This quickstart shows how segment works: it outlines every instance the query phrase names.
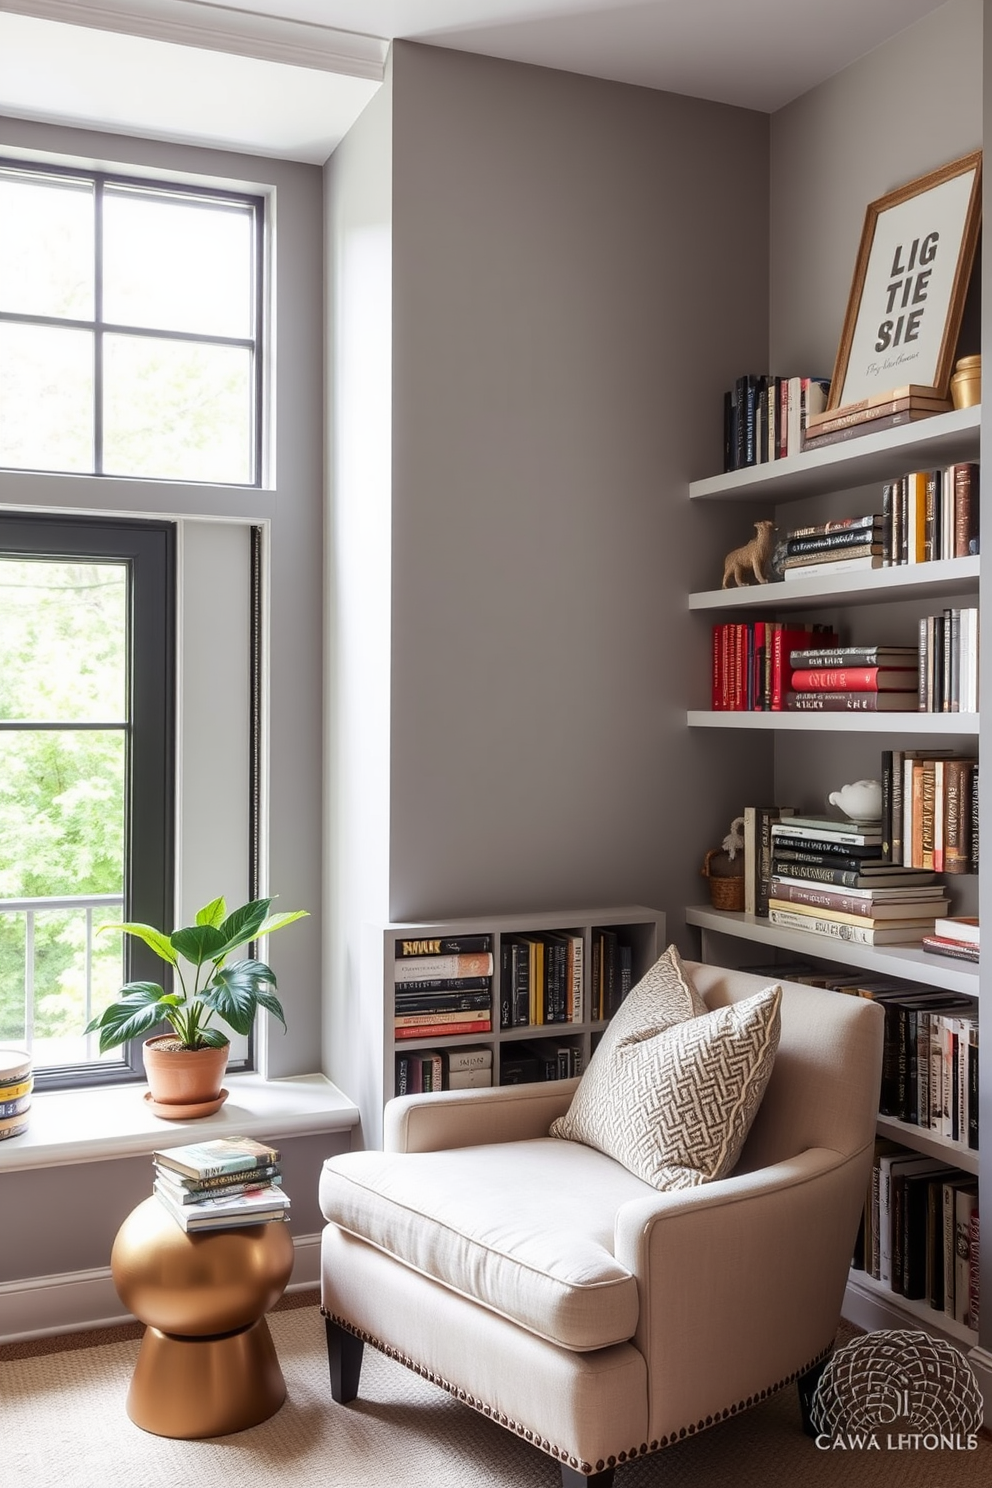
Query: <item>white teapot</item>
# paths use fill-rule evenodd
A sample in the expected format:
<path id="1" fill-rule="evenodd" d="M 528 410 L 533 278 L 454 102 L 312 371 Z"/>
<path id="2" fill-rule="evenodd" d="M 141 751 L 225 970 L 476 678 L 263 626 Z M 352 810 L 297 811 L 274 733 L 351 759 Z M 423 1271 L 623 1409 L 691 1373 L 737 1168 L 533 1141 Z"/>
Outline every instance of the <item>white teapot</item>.
<path id="1" fill-rule="evenodd" d="M 851 819 L 862 821 L 880 821 L 882 809 L 882 788 L 879 780 L 861 780 L 847 785 L 829 795 L 830 804 L 835 805 Z"/>

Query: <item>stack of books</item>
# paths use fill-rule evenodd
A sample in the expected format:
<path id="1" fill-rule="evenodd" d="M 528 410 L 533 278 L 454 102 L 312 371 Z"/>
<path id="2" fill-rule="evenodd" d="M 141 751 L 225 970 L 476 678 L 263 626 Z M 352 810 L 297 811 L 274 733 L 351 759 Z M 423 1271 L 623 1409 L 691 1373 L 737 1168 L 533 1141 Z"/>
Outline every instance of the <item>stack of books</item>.
<path id="1" fill-rule="evenodd" d="M 289 1219 L 290 1201 L 282 1189 L 278 1149 L 246 1137 L 233 1137 L 174 1147 L 153 1153 L 155 1195 L 184 1231 L 222 1229 Z"/>
<path id="2" fill-rule="evenodd" d="M 899 1295 L 916 1300 L 969 1328 L 977 1329 L 979 1313 L 978 1274 L 978 1183 L 976 1177 L 937 1159 L 925 1157 L 887 1138 L 876 1140 L 872 1174 L 867 1193 L 861 1243 L 855 1265 Z"/>
<path id="3" fill-rule="evenodd" d="M 772 874 L 769 886 L 769 923 L 796 930 L 865 945 L 917 944 L 934 930 L 936 918 L 949 906 L 944 886 L 935 881 L 935 873 L 894 865 L 883 858 L 881 823 L 844 822 L 817 816 L 791 816 L 771 824 Z"/>
<path id="4" fill-rule="evenodd" d="M 800 648 L 791 652 L 791 687 L 786 699 L 786 709 L 797 711 L 919 711 L 919 653 L 916 647 L 874 645 L 865 647 Z"/>
<path id="5" fill-rule="evenodd" d="M 491 934 L 403 940 L 397 942 L 394 970 L 394 1036 L 396 1040 L 487 1032 L 492 1030 L 492 990 L 494 963 Z"/>
<path id="6" fill-rule="evenodd" d="M 0 1049 L 0 1140 L 11 1139 L 24 1133 L 28 1127 L 33 1085 L 33 1066 L 31 1056 L 25 1049 L 4 1047 Z"/>
<path id="7" fill-rule="evenodd" d="M 796 529 L 787 534 L 778 552 L 776 564 L 785 579 L 816 578 L 843 573 L 882 568 L 885 558 L 883 516 L 880 512 L 838 519 Z"/>
<path id="8" fill-rule="evenodd" d="M 919 657 L 918 706 L 920 711 L 977 713 L 979 709 L 978 692 L 978 607 L 947 608 L 940 614 L 921 617 L 919 624 Z"/>
<path id="9" fill-rule="evenodd" d="M 395 1094 L 400 1095 L 427 1093 L 442 1090 L 475 1088 L 492 1086 L 493 1052 L 491 1048 L 480 1046 L 461 1047 L 423 1050 L 396 1053 Z"/>
<path id="10" fill-rule="evenodd" d="M 838 645 L 838 636 L 831 627 L 820 623 L 754 620 L 745 622 L 721 622 L 712 627 L 711 707 L 715 711 L 783 711 L 791 682 L 791 652 L 798 647 L 832 647 Z"/>
<path id="11" fill-rule="evenodd" d="M 780 377 L 769 374 L 749 374 L 738 378 L 724 398 L 724 470 L 731 471 L 802 453 L 809 419 L 825 409 L 829 388 L 829 379 L 809 376 Z"/>
<path id="12" fill-rule="evenodd" d="M 954 875 L 977 873 L 979 857 L 978 820 L 978 760 L 955 756 L 946 749 L 882 751 L 882 805 L 883 855 L 895 863 Z"/>
<path id="13" fill-rule="evenodd" d="M 592 976 L 587 978 L 582 935 L 577 930 L 503 936 L 501 944 L 500 1027 L 505 1028 L 583 1021 L 588 995 L 591 1018 L 606 1016 L 599 1009 L 605 985 L 608 997 L 619 996 L 620 980 L 620 957 L 615 933 L 594 930 Z M 606 958 L 601 954 L 603 933 L 611 936 Z"/>
<path id="14" fill-rule="evenodd" d="M 857 402 L 832 409 L 815 410 L 806 419 L 803 443 L 803 450 L 812 450 L 862 435 L 906 424 L 952 410 L 951 400 L 936 397 L 932 388 L 916 385 L 905 385 L 897 388 L 879 392 Z"/>
<path id="15" fill-rule="evenodd" d="M 923 949 L 929 953 L 976 962 L 980 960 L 980 945 L 979 922 L 977 917 L 956 916 L 952 917 L 937 917 L 932 933 L 923 938 Z"/>
<path id="16" fill-rule="evenodd" d="M 979 553 L 979 465 L 974 462 L 960 462 L 944 467 L 913 471 L 884 483 L 882 491 L 884 566 L 895 566 L 973 556 Z"/>

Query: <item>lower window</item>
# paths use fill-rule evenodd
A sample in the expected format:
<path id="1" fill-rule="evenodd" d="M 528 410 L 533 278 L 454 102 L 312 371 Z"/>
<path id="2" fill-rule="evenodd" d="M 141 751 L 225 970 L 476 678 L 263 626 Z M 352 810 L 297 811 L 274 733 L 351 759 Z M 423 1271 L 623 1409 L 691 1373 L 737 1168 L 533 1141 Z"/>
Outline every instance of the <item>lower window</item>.
<path id="1" fill-rule="evenodd" d="M 140 943 L 99 927 L 125 919 L 167 927 L 172 912 L 174 863 L 175 529 L 171 523 L 0 514 L 0 1041 L 25 1046 L 33 1053 L 36 1087 L 130 1079 L 141 1070 L 139 1046 L 100 1057 L 95 1036 L 82 1031 L 126 980 L 161 980 L 162 964 Z"/>

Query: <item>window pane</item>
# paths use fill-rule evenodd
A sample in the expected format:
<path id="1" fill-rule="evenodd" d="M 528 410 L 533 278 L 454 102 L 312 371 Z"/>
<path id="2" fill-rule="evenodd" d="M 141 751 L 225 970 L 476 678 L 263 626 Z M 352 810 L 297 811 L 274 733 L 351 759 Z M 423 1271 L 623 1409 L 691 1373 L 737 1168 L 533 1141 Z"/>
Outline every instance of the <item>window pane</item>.
<path id="1" fill-rule="evenodd" d="M 85 472 L 93 470 L 93 338 L 91 332 L 0 322 L 0 466 L 71 472 Z"/>
<path id="2" fill-rule="evenodd" d="M 106 335 L 104 358 L 104 471 L 109 474 L 203 482 L 248 483 L 252 478 L 252 354 L 246 349 L 172 341 L 157 338 Z"/>
<path id="3" fill-rule="evenodd" d="M 0 310 L 27 314 L 84 319 L 92 318 L 94 273 L 94 193 L 92 183 L 5 173 L 0 173 Z"/>
<path id="4" fill-rule="evenodd" d="M 3 638 L 3 665 L 0 669 L 0 720 L 122 722 L 126 719 L 126 654 L 127 568 L 121 563 L 77 563 L 0 557 L 0 634 Z"/>
<path id="5" fill-rule="evenodd" d="M 102 1011 L 121 988 L 124 974 L 122 936 L 115 932 L 99 933 L 102 925 L 121 921 L 122 900 L 108 902 L 105 896 L 92 896 L 76 905 L 56 908 L 9 909 L 0 904 L 0 1039 L 31 1048 L 36 1072 L 51 1067 L 103 1061 L 106 1065 L 119 1061 L 119 1051 L 99 1054 L 98 1035 L 84 1036 L 82 1031 L 92 1016 Z"/>
<path id="6" fill-rule="evenodd" d="M 4 846 L 0 862 L 0 900 L 122 893 L 124 878 L 124 817 L 126 745 L 124 730 L 48 731 L 0 731 L 0 839 Z"/>
<path id="7" fill-rule="evenodd" d="M 252 334 L 252 214 L 246 209 L 209 206 L 200 201 L 108 188 L 104 199 L 104 315 L 109 324 L 187 331 L 205 335 L 247 338 Z"/>

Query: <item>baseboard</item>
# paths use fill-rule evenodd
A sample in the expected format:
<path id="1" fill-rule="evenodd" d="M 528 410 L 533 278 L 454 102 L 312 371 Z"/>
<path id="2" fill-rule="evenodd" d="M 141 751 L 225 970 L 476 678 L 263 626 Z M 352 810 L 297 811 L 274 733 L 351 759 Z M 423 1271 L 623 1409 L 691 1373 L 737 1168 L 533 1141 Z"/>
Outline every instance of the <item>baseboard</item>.
<path id="1" fill-rule="evenodd" d="M 30 1278 L 0 1284 L 0 1342 L 6 1343 L 121 1324 L 135 1319 L 122 1305 L 113 1284 L 110 1267 L 83 1271 Z M 316 1286 L 319 1281 L 320 1238 L 318 1234 L 294 1236 L 294 1268 L 287 1291 Z"/>

